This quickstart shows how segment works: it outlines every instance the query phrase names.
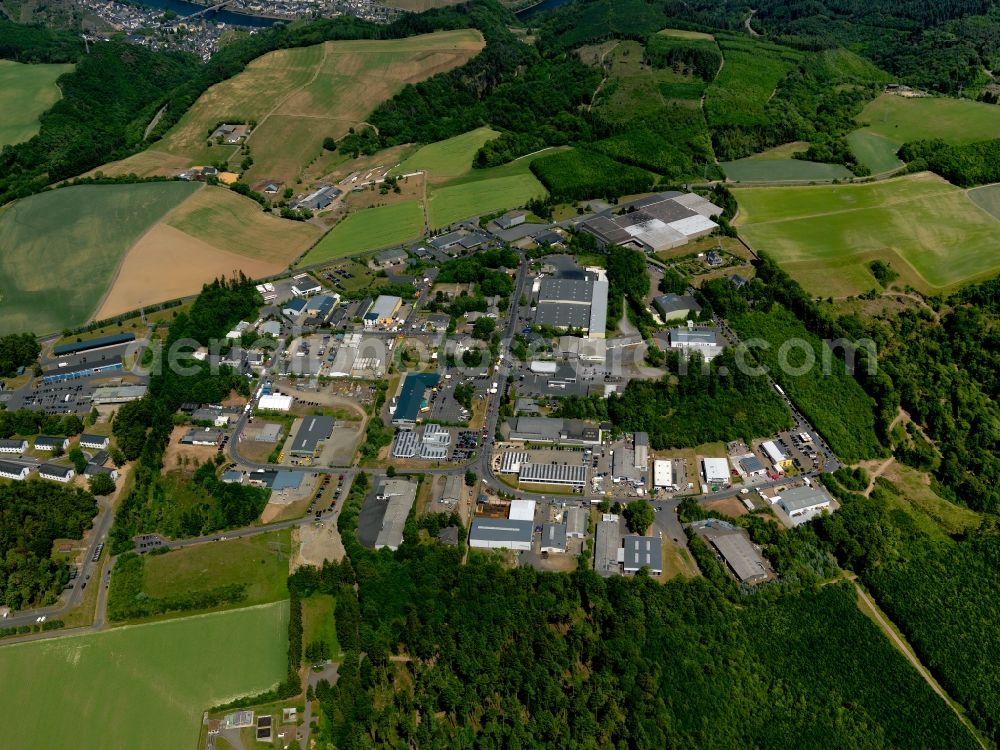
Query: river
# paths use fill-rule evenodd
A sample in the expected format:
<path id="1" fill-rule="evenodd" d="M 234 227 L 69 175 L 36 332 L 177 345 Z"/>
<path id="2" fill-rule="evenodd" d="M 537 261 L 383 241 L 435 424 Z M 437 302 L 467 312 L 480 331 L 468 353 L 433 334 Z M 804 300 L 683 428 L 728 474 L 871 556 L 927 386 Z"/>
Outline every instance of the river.
<path id="1" fill-rule="evenodd" d="M 238 25 L 248 27 L 264 28 L 272 26 L 280 20 L 235 12 L 223 9 L 207 15 L 208 19 L 231 25 Z M 141 4 L 147 7 L 172 11 L 179 16 L 188 16 L 205 9 L 206 6 L 183 0 L 141 0 Z"/>
<path id="2" fill-rule="evenodd" d="M 516 12 L 516 16 L 521 19 L 526 19 L 538 13 L 554 9 L 571 1 L 572 0 L 542 0 L 535 4 Z"/>

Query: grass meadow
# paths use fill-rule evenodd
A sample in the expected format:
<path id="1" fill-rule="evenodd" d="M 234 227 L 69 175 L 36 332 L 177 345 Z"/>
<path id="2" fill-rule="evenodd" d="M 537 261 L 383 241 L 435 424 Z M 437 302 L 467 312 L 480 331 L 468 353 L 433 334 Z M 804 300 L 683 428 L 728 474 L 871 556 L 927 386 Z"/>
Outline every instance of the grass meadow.
<path id="1" fill-rule="evenodd" d="M 300 265 L 308 265 L 351 255 L 368 250 L 374 250 L 416 239 L 421 236 L 423 227 L 423 212 L 419 201 L 407 201 L 350 213 L 317 243 L 302 260 Z"/>
<path id="2" fill-rule="evenodd" d="M 431 229 L 441 228 L 473 215 L 489 213 L 523 205 L 533 198 L 542 197 L 546 194 L 545 188 L 529 171 L 521 174 L 511 174 L 483 179 L 455 182 L 430 190 L 428 207 Z"/>
<path id="3" fill-rule="evenodd" d="M 61 98 L 61 92 L 55 81 L 60 76 L 73 70 L 73 64 L 25 64 L 0 59 L 0 148 L 29 140 L 39 129 L 39 117 Z"/>
<path id="4" fill-rule="evenodd" d="M 380 103 L 407 85 L 460 65 L 482 49 L 483 41 L 477 31 L 457 30 L 394 40 L 335 41 L 308 47 L 279 50 L 255 59 L 241 74 L 215 85 L 205 92 L 156 146 L 156 150 L 188 158 L 191 163 L 210 162 L 230 157 L 239 162 L 238 147 L 207 144 L 207 137 L 218 121 L 256 121 L 257 127 L 247 140 L 255 163 L 245 178 L 250 182 L 268 178 L 290 183 L 322 152 L 322 141 L 327 135 L 338 139 L 359 123 Z"/>
<path id="5" fill-rule="evenodd" d="M 869 168 L 873 174 L 877 175 L 897 169 L 903 166 L 903 162 L 895 155 L 901 145 L 866 128 L 851 132 L 845 139 L 858 161 Z"/>
<path id="6" fill-rule="evenodd" d="M 498 132 L 486 127 L 481 128 L 441 141 L 421 147 L 391 172 L 397 175 L 409 174 L 421 170 L 427 171 L 430 181 L 445 180 L 462 176 L 471 171 L 473 159 L 477 151 L 488 141 L 499 136 Z"/>
<path id="7" fill-rule="evenodd" d="M 6 700 L 0 701 L 0 720 L 4 727 L 4 746 L 27 749 L 72 748 L 76 750 L 196 748 L 200 731 L 202 711 L 240 696 L 270 689 L 286 675 L 288 605 L 280 603 L 109 630 L 97 633 L 10 645 L 0 649 L 0 671 L 7 685 Z"/>
<path id="8" fill-rule="evenodd" d="M 888 261 L 905 282 L 925 292 L 944 291 L 1000 270 L 1000 222 L 973 203 L 966 192 L 927 172 L 877 183 L 850 185 L 735 190 L 740 209 L 737 223 L 741 235 L 754 249 L 771 254 L 810 292 L 819 296 L 845 297 L 878 287 L 865 264 L 877 258 Z"/>
<path id="9" fill-rule="evenodd" d="M 181 182 L 165 182 L 128 185 L 90 185 L 69 187 L 38 194 L 16 202 L 0 210 L 0 334 L 23 331 L 45 334 L 83 323 L 89 319 L 108 290 L 126 252 L 143 234 L 169 211 L 198 190 L 198 185 Z"/>
<path id="10" fill-rule="evenodd" d="M 858 122 L 866 126 L 866 130 L 889 140 L 898 146 L 908 141 L 938 138 L 954 144 L 966 143 L 996 138 L 1000 132 L 1000 108 L 994 105 L 967 100 L 944 97 L 924 97 L 908 98 L 890 94 L 884 94 L 868 104 L 858 117 Z"/>
<path id="11" fill-rule="evenodd" d="M 336 599 L 328 594 L 314 594 L 302 600 L 303 614 L 303 649 L 315 641 L 322 641 L 327 643 L 331 654 L 335 657 L 341 652 L 337 637 L 334 616 Z"/>
<path id="12" fill-rule="evenodd" d="M 850 178 L 852 174 L 844 165 L 822 163 L 788 158 L 780 159 L 750 157 L 745 159 L 719 163 L 729 181 L 738 182 L 758 182 L 827 181 Z"/>
<path id="13" fill-rule="evenodd" d="M 973 189 L 968 192 L 969 198 L 978 206 L 999 220 L 1000 220 L 1000 185 L 991 185 Z"/>
<path id="14" fill-rule="evenodd" d="M 288 559 L 291 553 L 290 530 L 281 530 L 246 538 L 237 538 L 175 550 L 166 554 L 146 556 L 143 568 L 143 591 L 150 596 L 159 598 L 186 591 L 196 592 L 236 583 L 247 583 L 247 598 L 240 606 L 245 606 L 273 602 L 287 598 Z"/>

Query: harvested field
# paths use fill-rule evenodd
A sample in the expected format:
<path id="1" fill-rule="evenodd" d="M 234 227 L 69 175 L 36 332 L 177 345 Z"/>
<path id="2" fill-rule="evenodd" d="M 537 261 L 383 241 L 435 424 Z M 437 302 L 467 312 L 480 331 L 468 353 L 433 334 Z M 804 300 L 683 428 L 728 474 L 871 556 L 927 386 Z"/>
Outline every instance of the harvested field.
<path id="1" fill-rule="evenodd" d="M 228 277 L 239 271 L 253 278 L 265 277 L 283 270 L 284 264 L 253 259 L 218 249 L 167 224 L 161 222 L 144 235 L 129 251 L 110 290 L 95 317 L 100 320 L 139 308 L 142 304 L 149 304 L 198 293 L 203 284 L 221 276 Z"/>
<path id="2" fill-rule="evenodd" d="M 342 137 L 352 125 L 357 125 L 380 103 L 398 92 L 404 85 L 420 81 L 464 63 L 484 46 L 478 31 L 458 30 L 387 41 L 341 41 L 272 52 L 254 61 L 241 73 L 208 89 L 157 145 L 157 149 L 188 159 L 188 164 L 207 163 L 224 158 L 239 161 L 239 146 L 208 145 L 207 137 L 219 120 L 256 120 L 257 126 L 247 139 L 255 162 L 245 179 L 250 182 L 264 177 L 291 183 L 311 161 L 322 154 L 322 141 L 325 136 Z"/>

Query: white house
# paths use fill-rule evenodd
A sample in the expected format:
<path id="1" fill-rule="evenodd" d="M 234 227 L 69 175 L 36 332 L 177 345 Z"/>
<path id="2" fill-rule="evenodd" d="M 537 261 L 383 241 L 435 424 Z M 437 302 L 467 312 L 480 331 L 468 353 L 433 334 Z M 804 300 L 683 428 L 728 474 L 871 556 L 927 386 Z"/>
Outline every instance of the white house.
<path id="1" fill-rule="evenodd" d="M 707 484 L 728 484 L 730 481 L 730 473 L 728 461 L 724 458 L 709 458 L 707 457 L 703 459 L 703 471 L 705 480 Z"/>
<path id="2" fill-rule="evenodd" d="M 51 464 L 41 464 L 39 467 L 39 475 L 41 478 L 64 483 L 71 481 L 75 475 L 74 467 Z"/>
<path id="3" fill-rule="evenodd" d="M 28 448 L 28 442 L 23 439 L 0 439 L 0 453 L 15 454 L 20 454 L 26 452 Z"/>
<path id="4" fill-rule="evenodd" d="M 110 442 L 107 436 L 88 434 L 85 433 L 80 435 L 79 445 L 83 448 L 89 448 L 97 450 L 104 450 L 108 449 Z"/>
<path id="5" fill-rule="evenodd" d="M 19 481 L 26 479 L 30 471 L 28 466 L 13 463 L 6 461 L 0 461 L 0 477 L 11 479 Z"/>

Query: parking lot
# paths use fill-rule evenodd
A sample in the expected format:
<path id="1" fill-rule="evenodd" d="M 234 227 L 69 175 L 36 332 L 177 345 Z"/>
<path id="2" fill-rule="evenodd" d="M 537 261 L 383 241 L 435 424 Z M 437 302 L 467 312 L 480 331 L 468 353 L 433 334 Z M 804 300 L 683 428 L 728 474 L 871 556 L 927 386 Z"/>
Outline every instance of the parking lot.
<path id="1" fill-rule="evenodd" d="M 6 403 L 9 410 L 28 408 L 44 411 L 51 414 L 60 413 L 85 413 L 90 411 L 93 392 L 100 383 L 89 380 L 82 380 L 40 387 L 36 389 L 26 388 L 12 393 Z"/>

